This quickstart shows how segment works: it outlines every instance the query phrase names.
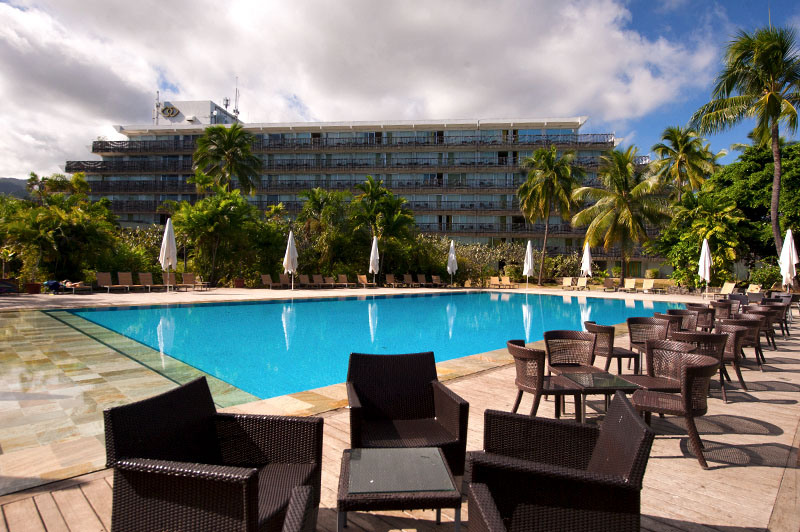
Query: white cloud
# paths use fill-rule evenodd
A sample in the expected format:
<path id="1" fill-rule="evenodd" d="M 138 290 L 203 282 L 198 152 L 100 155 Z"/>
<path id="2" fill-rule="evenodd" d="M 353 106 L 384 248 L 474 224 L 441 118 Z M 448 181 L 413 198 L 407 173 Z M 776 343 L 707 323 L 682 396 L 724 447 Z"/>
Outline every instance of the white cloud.
<path id="1" fill-rule="evenodd" d="M 681 97 L 681 93 L 707 84 L 716 52 L 712 44 L 699 40 L 687 45 L 662 39 L 651 40 L 629 29 L 631 15 L 620 0 L 488 2 L 458 0 L 386 2 L 368 0 L 294 2 L 233 0 L 227 3 L 183 0 L 177 1 L 40 0 L 0 6 L 0 70 L 0 95 L 6 103 L 3 113 L 7 126 L 0 133 L 0 175 L 24 177 L 31 169 L 49 174 L 67 161 L 91 158 L 85 146 L 99 135 L 112 135 L 111 124 L 149 122 L 154 93 L 161 80 L 165 99 L 220 99 L 232 95 L 235 76 L 239 77 L 242 116 L 246 121 L 325 120 L 366 120 L 562 116 L 591 115 L 593 124 L 633 121 Z"/>

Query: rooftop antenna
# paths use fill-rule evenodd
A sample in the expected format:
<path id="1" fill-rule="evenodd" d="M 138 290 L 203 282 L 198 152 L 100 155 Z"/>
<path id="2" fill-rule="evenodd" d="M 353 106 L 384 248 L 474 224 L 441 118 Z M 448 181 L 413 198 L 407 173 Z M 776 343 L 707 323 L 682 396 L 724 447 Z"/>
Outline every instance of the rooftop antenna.
<path id="1" fill-rule="evenodd" d="M 238 121 L 239 111 L 238 107 L 239 99 L 240 94 L 238 88 L 238 76 L 236 76 L 236 80 L 235 85 L 236 83 L 235 91 L 234 106 L 233 113 L 237 121 Z"/>
<path id="2" fill-rule="evenodd" d="M 223 105 L 227 111 L 228 108 L 230 103 L 230 98 L 226 97 L 223 97 Z"/>
<path id="3" fill-rule="evenodd" d="M 160 97 L 160 92 L 158 89 L 156 92 L 155 106 L 154 110 L 153 119 L 155 125 L 158 125 L 161 106 Z"/>

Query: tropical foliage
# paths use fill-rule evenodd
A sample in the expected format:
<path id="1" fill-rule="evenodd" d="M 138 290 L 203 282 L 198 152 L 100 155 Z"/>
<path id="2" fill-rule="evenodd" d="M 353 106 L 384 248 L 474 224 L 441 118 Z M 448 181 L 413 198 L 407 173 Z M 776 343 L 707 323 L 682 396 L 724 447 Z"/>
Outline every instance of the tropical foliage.
<path id="1" fill-rule="evenodd" d="M 692 126 L 704 133 L 715 133 L 729 128 L 747 118 L 755 118 L 756 124 L 752 135 L 759 145 L 771 147 L 774 165 L 770 207 L 771 230 L 778 254 L 783 246 L 779 222 L 779 214 L 781 183 L 781 166 L 779 124 L 792 133 L 797 131 L 798 119 L 797 109 L 800 104 L 800 59 L 793 30 L 769 26 L 752 32 L 740 31 L 734 40 L 730 42 L 725 53 L 724 68 L 718 75 L 712 95 L 712 101 L 700 108 L 691 119 Z"/>
<path id="2" fill-rule="evenodd" d="M 253 136 L 244 130 L 241 124 L 236 123 L 229 127 L 222 125 L 207 127 L 203 136 L 197 140 L 197 148 L 193 156 L 195 172 L 194 182 L 198 187 L 198 191 L 205 191 L 209 186 L 208 179 L 201 176 L 204 174 L 212 179 L 217 186 L 230 190 L 234 180 L 238 181 L 238 187 L 244 194 L 250 194 L 255 187 L 257 179 L 259 179 L 262 160 L 252 153 Z"/>
<path id="3" fill-rule="evenodd" d="M 665 129 L 661 137 L 662 142 L 651 147 L 658 157 L 651 165 L 651 170 L 665 183 L 672 184 L 679 202 L 684 191 L 695 191 L 700 189 L 707 176 L 711 175 L 717 168 L 716 161 L 718 157 L 724 155 L 724 151 L 719 154 L 715 155 L 710 152 L 707 144 L 703 144 L 704 140 L 694 131 L 687 127 L 671 126 Z"/>

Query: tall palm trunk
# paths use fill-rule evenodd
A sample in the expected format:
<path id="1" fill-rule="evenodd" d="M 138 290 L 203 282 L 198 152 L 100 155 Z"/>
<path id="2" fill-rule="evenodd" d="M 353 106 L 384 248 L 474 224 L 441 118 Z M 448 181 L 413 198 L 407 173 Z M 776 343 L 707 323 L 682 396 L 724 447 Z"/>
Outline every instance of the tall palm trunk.
<path id="1" fill-rule="evenodd" d="M 538 281 L 538 285 L 542 286 L 544 261 L 546 252 L 546 247 L 549 229 L 549 208 L 548 210 L 548 214 L 545 218 L 545 228 L 540 263 Z"/>
<path id="2" fill-rule="evenodd" d="M 770 215 L 773 235 L 776 245 L 778 257 L 782 250 L 782 240 L 778 216 L 781 181 L 781 159 L 779 141 L 778 124 L 776 120 L 772 125 L 771 132 L 772 148 L 774 164 L 773 180 Z"/>

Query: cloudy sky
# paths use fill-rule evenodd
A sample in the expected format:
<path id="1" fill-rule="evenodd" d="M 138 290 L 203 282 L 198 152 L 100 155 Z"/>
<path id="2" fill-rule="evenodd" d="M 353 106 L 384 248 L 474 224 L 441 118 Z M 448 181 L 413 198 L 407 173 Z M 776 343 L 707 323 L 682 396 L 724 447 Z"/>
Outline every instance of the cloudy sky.
<path id="1" fill-rule="evenodd" d="M 246 122 L 590 116 L 583 132 L 614 132 L 647 154 L 665 126 L 684 124 L 695 109 L 707 102 L 725 43 L 740 29 L 748 30 L 767 24 L 770 11 L 773 24 L 800 27 L 800 2 L 781 0 L 574 0 L 484 1 L 454 0 L 310 0 L 306 1 L 116 0 L 0 0 L 0 91 L 3 125 L 0 131 L 0 176 L 26 177 L 30 170 L 46 174 L 59 171 L 67 160 L 93 159 L 88 146 L 97 137 L 115 138 L 114 124 L 148 124 L 157 88 L 164 99 L 216 100 L 233 95 L 235 79 L 239 78 L 241 118 Z M 750 124 L 710 139 L 715 151 L 745 140 Z"/>

